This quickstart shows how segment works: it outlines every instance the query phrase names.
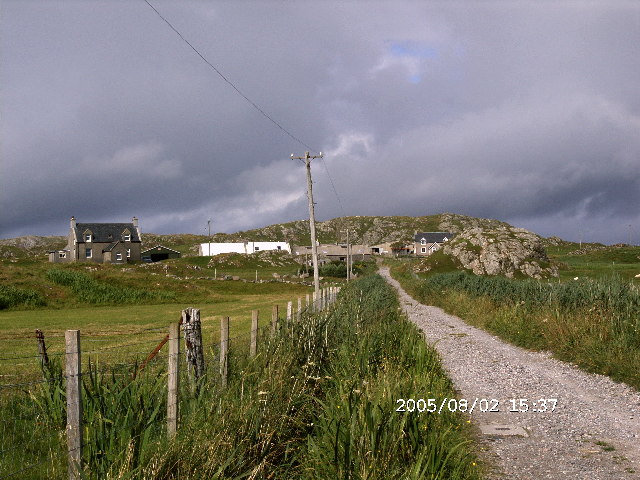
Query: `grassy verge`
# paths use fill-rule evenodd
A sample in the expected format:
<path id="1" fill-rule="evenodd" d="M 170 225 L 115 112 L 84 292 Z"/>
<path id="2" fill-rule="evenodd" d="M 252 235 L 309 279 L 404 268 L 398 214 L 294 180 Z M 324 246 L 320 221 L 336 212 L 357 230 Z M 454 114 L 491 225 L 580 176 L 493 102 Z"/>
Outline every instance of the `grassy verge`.
<path id="1" fill-rule="evenodd" d="M 439 364 L 437 354 L 427 346 L 417 329 L 400 314 L 394 291 L 378 276 L 355 281 L 342 291 L 340 300 L 330 309 L 320 314 L 305 314 L 301 322 L 283 323 L 275 336 L 263 336 L 257 356 L 249 359 L 244 343 L 231 342 L 230 377 L 226 389 L 219 386 L 215 362 L 209 361 L 209 370 L 197 396 L 191 393 L 186 381 L 182 383 L 180 428 L 173 442 L 164 437 L 166 390 L 163 371 L 151 369 L 135 380 L 117 370 L 108 374 L 89 369 L 84 377 L 85 403 L 85 473 L 87 478 L 186 479 L 216 478 L 349 479 L 474 479 L 480 477 L 464 416 L 448 413 L 397 412 L 399 398 L 441 398 L 455 395 Z M 33 390 L 30 403 L 9 398 L 0 403 L 1 417 L 6 419 L 9 407 L 14 418 L 24 419 L 23 423 L 12 422 L 15 436 L 29 445 L 30 455 L 43 461 L 44 467 L 20 478 L 64 478 L 64 458 L 51 452 L 64 451 L 62 430 L 63 393 L 54 371 L 52 380 Z M 30 438 L 27 422 L 32 420 L 35 408 L 41 435 Z M 2 436 L 2 442 L 12 442 L 13 436 Z M 19 461 L 12 458 L 5 469 Z"/>
<path id="2" fill-rule="evenodd" d="M 394 276 L 412 296 L 422 302 L 439 306 L 474 325 L 485 329 L 512 343 L 530 349 L 552 351 L 557 358 L 574 363 L 588 371 L 606 375 L 640 389 L 640 373 L 637 367 L 640 363 L 640 293 L 636 287 L 627 282 L 614 278 L 559 283 L 530 280 L 512 280 L 501 277 L 483 277 L 460 272 L 435 275 L 420 279 L 411 274 L 410 268 L 398 264 L 391 270 Z"/>

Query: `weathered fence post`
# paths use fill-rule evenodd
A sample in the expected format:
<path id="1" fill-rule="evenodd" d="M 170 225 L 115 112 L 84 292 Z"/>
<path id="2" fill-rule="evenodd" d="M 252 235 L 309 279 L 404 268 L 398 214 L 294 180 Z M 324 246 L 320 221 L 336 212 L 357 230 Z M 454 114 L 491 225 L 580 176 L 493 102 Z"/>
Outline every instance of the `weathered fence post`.
<path id="1" fill-rule="evenodd" d="M 297 302 L 297 321 L 299 321 L 301 320 L 302 310 L 302 298 L 300 297 L 298 297 Z"/>
<path id="2" fill-rule="evenodd" d="M 227 384 L 228 374 L 228 362 L 229 340 L 229 317 L 222 317 L 220 325 L 220 367 L 221 383 L 224 388 Z"/>
<path id="3" fill-rule="evenodd" d="M 306 309 L 309 310 L 310 310 L 310 294 L 307 293 L 306 296 Z"/>
<path id="4" fill-rule="evenodd" d="M 41 365 L 44 369 L 48 369 L 49 365 L 49 360 L 48 356 L 43 332 L 39 329 L 36 329 L 35 331 L 38 349 L 38 353 L 40 358 Z"/>
<path id="5" fill-rule="evenodd" d="M 257 344 L 258 328 L 259 310 L 252 310 L 251 336 L 250 351 L 250 356 L 253 357 L 257 354 Z"/>
<path id="6" fill-rule="evenodd" d="M 190 307 L 182 311 L 182 326 L 185 342 L 185 353 L 187 365 L 187 371 L 191 384 L 192 391 L 197 392 L 199 379 L 204 375 L 205 368 L 201 329 L 200 314 L 200 310 L 195 308 Z"/>
<path id="7" fill-rule="evenodd" d="M 66 356 L 65 364 L 67 411 L 67 424 L 66 429 L 68 448 L 68 468 L 70 480 L 80 480 L 82 468 L 81 467 L 83 438 L 82 419 L 82 390 L 81 367 L 80 330 L 67 330 L 65 334 L 65 344 Z"/>
<path id="8" fill-rule="evenodd" d="M 293 317 L 293 305 L 292 301 L 289 301 L 287 304 L 287 314 L 286 319 L 288 323 L 291 322 L 291 321 Z"/>
<path id="9" fill-rule="evenodd" d="M 278 305 L 274 305 L 272 309 L 271 333 L 272 336 L 274 336 L 277 330 L 278 323 L 279 309 Z"/>
<path id="10" fill-rule="evenodd" d="M 315 313 L 318 309 L 318 292 L 314 291 L 312 295 L 312 306 L 311 311 Z"/>
<path id="11" fill-rule="evenodd" d="M 167 434 L 169 438 L 173 438 L 177 432 L 178 420 L 178 412 L 179 372 L 180 348 L 180 330 L 179 323 L 171 323 L 169 329 L 168 383 L 167 418 Z"/>

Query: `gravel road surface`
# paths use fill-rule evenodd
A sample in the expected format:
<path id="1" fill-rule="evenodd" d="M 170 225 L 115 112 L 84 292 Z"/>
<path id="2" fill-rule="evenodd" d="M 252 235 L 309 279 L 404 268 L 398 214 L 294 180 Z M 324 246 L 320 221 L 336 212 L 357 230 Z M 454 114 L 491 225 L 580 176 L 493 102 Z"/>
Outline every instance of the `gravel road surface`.
<path id="1" fill-rule="evenodd" d="M 441 398 L 436 401 L 438 408 L 455 408 L 460 399 L 468 400 L 467 411 L 476 402 L 470 421 L 479 429 L 481 456 L 489 465 L 488 479 L 617 479 L 640 479 L 640 394 L 628 386 L 616 383 L 604 376 L 585 373 L 573 365 L 553 359 L 549 353 L 532 352 L 505 343 L 489 333 L 468 325 L 457 317 L 447 314 L 439 308 L 420 304 L 410 297 L 390 275 L 387 267 L 379 271 L 399 292 L 401 304 L 411 320 L 423 331 L 428 341 L 436 347 L 458 392 L 457 399 L 443 404 Z"/>

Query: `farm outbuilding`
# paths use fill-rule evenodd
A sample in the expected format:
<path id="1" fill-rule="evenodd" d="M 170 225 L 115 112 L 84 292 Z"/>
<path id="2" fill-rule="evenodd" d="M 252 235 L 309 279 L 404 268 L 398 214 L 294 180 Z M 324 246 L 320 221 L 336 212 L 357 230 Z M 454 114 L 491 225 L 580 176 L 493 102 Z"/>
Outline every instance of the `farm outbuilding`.
<path id="1" fill-rule="evenodd" d="M 161 245 L 158 245 L 154 247 L 141 252 L 141 256 L 143 261 L 152 262 L 156 262 L 168 259 L 175 258 L 180 258 L 181 253 L 177 251 Z"/>
<path id="2" fill-rule="evenodd" d="M 291 253 L 290 245 L 286 242 L 230 242 L 224 243 L 212 242 L 210 243 L 204 243 L 200 244 L 199 251 L 199 256 L 212 256 L 225 253 L 236 253 L 249 254 L 267 250 L 283 251 L 289 253 Z"/>

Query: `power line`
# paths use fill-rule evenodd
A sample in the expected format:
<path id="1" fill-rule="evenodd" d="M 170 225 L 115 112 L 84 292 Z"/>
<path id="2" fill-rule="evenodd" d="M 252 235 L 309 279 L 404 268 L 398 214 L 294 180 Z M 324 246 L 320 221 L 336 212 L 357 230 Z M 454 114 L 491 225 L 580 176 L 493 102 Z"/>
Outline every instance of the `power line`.
<path id="1" fill-rule="evenodd" d="M 285 128 L 246 95 L 232 82 L 214 65 L 191 43 L 179 31 L 147 0 L 142 0 L 179 36 L 179 38 L 186 44 L 211 68 L 246 101 L 255 109 L 292 139 L 299 143 L 309 150 L 316 152 L 316 151 Z"/>
<path id="2" fill-rule="evenodd" d="M 237 94 L 238 94 L 263 116 L 279 128 L 283 132 L 291 138 L 312 152 L 319 152 L 314 149 L 290 132 L 246 95 L 232 82 L 213 64 L 190 42 L 186 39 L 178 29 L 168 20 L 147 0 L 143 0 L 178 36 L 186 44 L 211 68 L 219 75 L 222 80 L 232 87 Z M 338 201 L 339 206 L 343 216 L 347 216 L 331 175 L 324 159 L 320 156 L 323 165 L 330 182 L 333 191 Z"/>

